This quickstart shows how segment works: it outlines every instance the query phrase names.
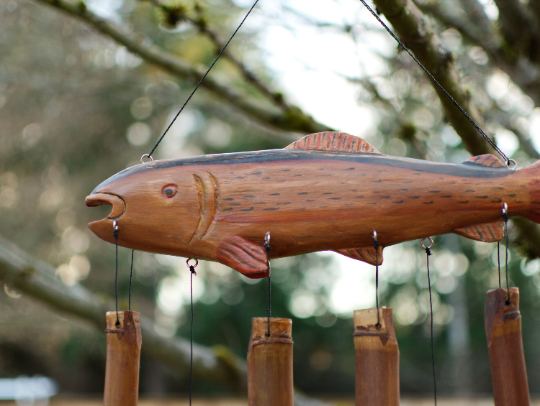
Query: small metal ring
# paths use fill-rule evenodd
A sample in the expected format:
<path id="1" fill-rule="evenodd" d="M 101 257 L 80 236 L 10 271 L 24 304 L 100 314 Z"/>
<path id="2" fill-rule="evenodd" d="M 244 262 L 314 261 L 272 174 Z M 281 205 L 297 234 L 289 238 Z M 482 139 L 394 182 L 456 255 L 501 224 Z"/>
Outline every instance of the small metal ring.
<path id="1" fill-rule="evenodd" d="M 154 161 L 153 160 L 153 157 L 149 154 L 146 154 L 142 155 L 142 156 L 140 160 L 140 162 L 144 164 L 145 162 L 142 160 L 146 157 L 150 158 L 150 162 Z"/>
<path id="2" fill-rule="evenodd" d="M 198 265 L 198 259 L 188 258 L 186 261 L 187 266 L 190 267 L 196 268 Z M 195 260 L 196 261 L 194 265 L 191 265 L 190 262 L 191 260 Z"/>
<path id="3" fill-rule="evenodd" d="M 429 249 L 433 246 L 434 242 L 432 238 L 430 237 L 426 237 L 421 240 L 421 247 L 424 249 Z M 426 247 L 424 243 L 425 240 L 429 240 L 430 241 L 430 245 Z"/>
<path id="4" fill-rule="evenodd" d="M 506 201 L 505 203 L 504 201 L 503 206 L 502 212 L 505 214 L 507 214 L 508 210 L 508 207 Z"/>
<path id="5" fill-rule="evenodd" d="M 268 231 L 265 236 L 264 241 L 265 244 L 268 245 L 270 244 L 271 236 L 270 232 Z"/>
<path id="6" fill-rule="evenodd" d="M 517 164 L 515 160 L 511 159 L 507 159 L 506 164 L 507 168 L 511 170 L 515 170 L 517 168 Z"/>
<path id="7" fill-rule="evenodd" d="M 378 239 L 377 232 L 375 231 L 373 231 L 373 239 L 374 241 L 378 241 Z"/>
<path id="8" fill-rule="evenodd" d="M 113 223 L 113 228 L 116 230 L 120 229 L 119 228 L 117 221 L 118 220 L 114 220 Z"/>

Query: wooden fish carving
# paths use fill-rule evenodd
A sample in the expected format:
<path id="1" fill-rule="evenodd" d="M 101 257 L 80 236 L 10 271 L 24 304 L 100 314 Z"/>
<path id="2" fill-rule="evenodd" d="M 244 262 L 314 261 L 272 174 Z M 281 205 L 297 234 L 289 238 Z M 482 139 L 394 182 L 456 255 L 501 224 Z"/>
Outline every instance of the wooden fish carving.
<path id="1" fill-rule="evenodd" d="M 266 276 L 266 253 L 263 243 L 266 232 L 271 234 L 270 259 L 325 250 L 332 250 L 355 259 L 375 264 L 376 256 L 381 264 L 383 247 L 409 240 L 453 232 L 478 241 L 499 241 L 503 236 L 502 208 L 506 202 L 509 213 L 540 222 L 540 162 L 519 170 L 509 170 L 493 155 L 484 155 L 471 158 L 461 164 L 438 163 L 383 155 L 362 139 L 344 133 L 327 132 L 309 135 L 283 149 L 202 156 L 182 159 L 156 161 L 135 166 L 122 171 L 100 184 L 86 200 L 88 206 L 108 204 L 113 207 L 108 217 L 88 224 L 95 235 L 114 244 L 113 220 L 119 225 L 118 244 L 133 249 L 222 262 L 252 279 Z M 379 251 L 377 256 L 373 246 L 373 231 L 378 235 Z"/>

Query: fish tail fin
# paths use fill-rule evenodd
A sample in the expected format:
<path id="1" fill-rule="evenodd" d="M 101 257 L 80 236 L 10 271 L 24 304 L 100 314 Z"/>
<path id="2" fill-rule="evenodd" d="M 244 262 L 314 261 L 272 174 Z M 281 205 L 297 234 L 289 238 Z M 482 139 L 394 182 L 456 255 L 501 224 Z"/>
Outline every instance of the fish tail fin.
<path id="1" fill-rule="evenodd" d="M 528 185 L 530 196 L 529 210 L 524 216 L 538 224 L 540 224 L 540 160 L 522 169 L 525 173 L 528 179 Z"/>

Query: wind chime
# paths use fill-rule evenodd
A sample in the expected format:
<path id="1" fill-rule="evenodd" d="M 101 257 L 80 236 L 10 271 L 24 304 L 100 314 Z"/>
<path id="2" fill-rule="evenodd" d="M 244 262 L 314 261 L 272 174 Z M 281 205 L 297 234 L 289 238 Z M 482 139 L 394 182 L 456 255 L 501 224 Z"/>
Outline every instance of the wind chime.
<path id="1" fill-rule="evenodd" d="M 505 164 L 491 154 L 477 156 L 457 165 L 383 155 L 362 139 L 345 133 L 327 132 L 308 135 L 283 149 L 204 156 L 174 160 L 153 161 L 151 155 L 167 131 L 148 155 L 151 161 L 124 170 L 98 185 L 86 201 L 87 206 L 112 205 L 109 217 L 88 224 L 92 231 L 105 241 L 131 249 L 192 258 L 186 262 L 193 278 L 199 260 L 213 260 L 229 266 L 247 277 L 268 279 L 268 316 L 253 319 L 248 354 L 248 400 L 250 406 L 293 406 L 292 347 L 292 320 L 271 317 L 270 259 L 329 250 L 376 266 L 376 308 L 354 311 L 354 341 L 356 357 L 356 406 L 399 405 L 399 349 L 392 321 L 392 309 L 380 308 L 378 296 L 378 268 L 383 259 L 383 247 L 418 238 L 426 252 L 428 283 L 432 236 L 453 233 L 478 241 L 498 242 L 505 236 L 508 250 L 507 221 L 512 216 L 522 216 L 540 224 L 540 162 L 518 170 L 510 169 L 516 163 L 506 157 L 477 125 L 473 124 L 505 160 Z M 522 344 L 518 289 L 508 286 L 508 264 L 506 260 L 507 287 L 487 291 L 485 323 L 496 406 L 529 405 L 529 395 Z M 107 355 L 105 405 L 128 406 L 137 404 L 139 364 L 141 337 L 138 313 L 119 310 L 107 313 Z M 218 58 L 214 62 L 184 104 L 178 116 Z M 431 310 L 432 350 L 433 356 L 433 314 Z M 192 298 L 192 335 L 193 339 L 193 302 Z M 256 1 L 235 33 L 255 6 Z M 375 17 L 384 24 L 362 0 Z"/>

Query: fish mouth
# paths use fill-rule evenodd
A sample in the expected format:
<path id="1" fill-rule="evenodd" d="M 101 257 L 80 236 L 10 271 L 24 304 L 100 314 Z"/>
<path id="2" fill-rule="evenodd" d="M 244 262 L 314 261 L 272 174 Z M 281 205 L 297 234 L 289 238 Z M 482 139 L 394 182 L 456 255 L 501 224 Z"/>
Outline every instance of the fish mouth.
<path id="1" fill-rule="evenodd" d="M 124 213 L 126 209 L 126 204 L 124 200 L 121 196 L 106 192 L 98 192 L 87 196 L 85 200 L 85 204 L 89 207 L 95 207 L 103 205 L 108 205 L 112 206 L 111 211 L 107 217 L 109 219 L 114 220 L 120 218 Z"/>

